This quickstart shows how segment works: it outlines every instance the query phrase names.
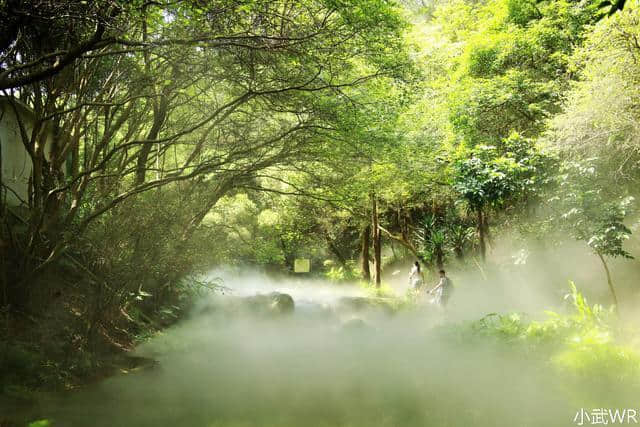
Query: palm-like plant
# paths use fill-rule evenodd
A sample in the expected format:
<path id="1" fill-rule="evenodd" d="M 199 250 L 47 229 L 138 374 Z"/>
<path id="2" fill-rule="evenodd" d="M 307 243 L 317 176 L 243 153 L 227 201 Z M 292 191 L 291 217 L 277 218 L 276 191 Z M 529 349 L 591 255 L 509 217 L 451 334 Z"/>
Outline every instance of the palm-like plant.
<path id="1" fill-rule="evenodd" d="M 465 249 L 470 245 L 473 240 L 475 235 L 474 227 L 462 222 L 452 224 L 448 227 L 449 241 L 457 259 L 462 260 L 464 256 Z"/>
<path id="2" fill-rule="evenodd" d="M 420 255 L 425 262 L 434 264 L 438 269 L 442 269 L 448 255 L 453 252 L 458 260 L 462 259 L 465 252 L 473 241 L 475 234 L 475 229 L 466 219 L 453 214 L 447 215 L 447 218 L 441 217 L 432 214 L 426 216 L 421 222 L 419 227 L 414 232 L 414 238 L 417 243 Z"/>
<path id="3" fill-rule="evenodd" d="M 434 263 L 438 269 L 442 269 L 445 261 L 447 251 L 446 244 L 447 239 L 446 226 L 442 224 L 439 218 L 434 215 L 427 215 L 421 222 L 420 227 L 414 231 L 414 237 L 418 244 L 419 252 L 424 261 L 428 263 Z"/>

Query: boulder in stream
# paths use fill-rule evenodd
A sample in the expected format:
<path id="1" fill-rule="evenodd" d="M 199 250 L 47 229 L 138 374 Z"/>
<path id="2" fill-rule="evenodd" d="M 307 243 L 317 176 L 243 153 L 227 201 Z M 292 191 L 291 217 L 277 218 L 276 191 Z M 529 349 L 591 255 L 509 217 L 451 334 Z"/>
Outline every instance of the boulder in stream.
<path id="1" fill-rule="evenodd" d="M 293 298 L 289 294 L 274 292 L 268 295 L 271 299 L 271 310 L 280 313 L 290 313 L 294 311 L 295 306 Z"/>
<path id="2" fill-rule="evenodd" d="M 272 292 L 268 294 L 260 294 L 248 297 L 240 298 L 237 302 L 244 308 L 255 314 L 288 314 L 294 312 L 295 306 L 293 298 L 288 294 L 277 292 Z"/>
<path id="3" fill-rule="evenodd" d="M 241 314 L 260 315 L 280 315 L 292 313 L 296 307 L 293 299 L 289 294 L 278 292 L 272 292 L 267 294 L 260 294 L 242 297 L 236 296 L 229 296 L 213 298 L 199 307 L 197 314 L 202 315 L 220 315 L 224 316 Z"/>

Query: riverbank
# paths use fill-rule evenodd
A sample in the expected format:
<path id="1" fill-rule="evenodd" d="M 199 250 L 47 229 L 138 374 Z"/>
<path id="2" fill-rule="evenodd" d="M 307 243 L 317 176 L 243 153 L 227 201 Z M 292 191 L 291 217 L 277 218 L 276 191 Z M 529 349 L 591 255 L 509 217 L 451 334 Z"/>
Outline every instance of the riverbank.
<path id="1" fill-rule="evenodd" d="M 58 393 L 77 389 L 96 383 L 114 375 L 152 365 L 154 361 L 131 354 L 137 345 L 179 320 L 191 303 L 186 299 L 171 298 L 165 301 L 172 311 L 165 310 L 166 305 L 142 304 L 115 309 L 119 305 L 107 304 L 101 306 L 102 301 L 95 297 L 91 280 L 83 272 L 73 268 L 57 266 L 41 278 L 33 287 L 29 305 L 2 313 L 2 320 L 0 328 L 0 426 L 24 426 L 24 420 L 14 414 L 14 408 L 29 408 L 49 393 Z"/>

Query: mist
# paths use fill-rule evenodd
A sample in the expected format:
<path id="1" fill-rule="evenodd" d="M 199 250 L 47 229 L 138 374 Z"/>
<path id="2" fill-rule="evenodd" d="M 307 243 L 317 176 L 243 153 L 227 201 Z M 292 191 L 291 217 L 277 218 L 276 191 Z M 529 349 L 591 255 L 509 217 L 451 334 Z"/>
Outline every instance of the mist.
<path id="1" fill-rule="evenodd" d="M 427 298 L 412 308 L 391 312 L 380 306 L 351 304 L 367 294 L 357 285 L 329 283 L 318 279 L 275 277 L 255 271 L 231 269 L 213 270 L 204 278 L 221 280 L 226 288 L 225 294 L 210 294 L 199 301 L 186 319 L 138 347 L 135 355 L 157 360 L 155 367 L 119 375 L 82 390 L 40 402 L 38 413 L 63 426 L 306 426 L 570 426 L 578 409 L 599 403 L 603 390 L 566 381 L 544 357 L 488 340 L 475 340 L 460 332 L 459 324 L 507 307 L 539 317 L 543 309 L 564 310 L 563 289 L 554 287 L 565 280 L 558 265 L 567 265 L 569 252 L 577 263 L 584 255 L 573 248 L 560 257 L 558 253 L 530 256 L 527 264 L 515 264 L 513 270 L 450 271 L 456 287 L 447 311 L 429 304 Z M 243 306 L 246 298 L 273 292 L 288 293 L 296 304 L 291 314 L 264 313 Z M 390 275 L 395 290 L 402 294 L 406 276 L 405 271 Z M 615 394 L 616 402 L 634 402 L 619 389 Z"/>
<path id="2" fill-rule="evenodd" d="M 0 1 L 0 317 L 0 427 L 82 427 L 409 426 L 569 426 L 581 410 L 632 409 L 640 420 L 640 348 L 639 317 L 640 198 L 640 0 L 598 1 L 541 0 L 193 1 Z M 435 286 L 442 265 L 453 286 L 443 308 L 424 291 Z M 409 289 L 408 273 L 418 257 L 424 264 L 426 282 L 419 293 Z M 299 274 L 290 271 L 309 262 L 312 272 Z"/>

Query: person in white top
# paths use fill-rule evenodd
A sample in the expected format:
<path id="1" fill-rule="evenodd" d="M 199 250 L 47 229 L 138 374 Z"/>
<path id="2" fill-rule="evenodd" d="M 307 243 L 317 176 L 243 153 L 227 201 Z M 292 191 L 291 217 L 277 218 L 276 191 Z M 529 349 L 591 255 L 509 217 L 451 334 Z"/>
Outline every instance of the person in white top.
<path id="1" fill-rule="evenodd" d="M 438 305 L 442 307 L 446 306 L 451 294 L 452 288 L 451 281 L 446 275 L 444 270 L 439 270 L 440 278 L 438 284 L 427 293 L 434 295 L 431 302 Z"/>
<path id="2" fill-rule="evenodd" d="M 423 283 L 423 278 L 419 262 L 416 260 L 409 274 L 409 282 L 410 290 L 418 292 Z"/>

